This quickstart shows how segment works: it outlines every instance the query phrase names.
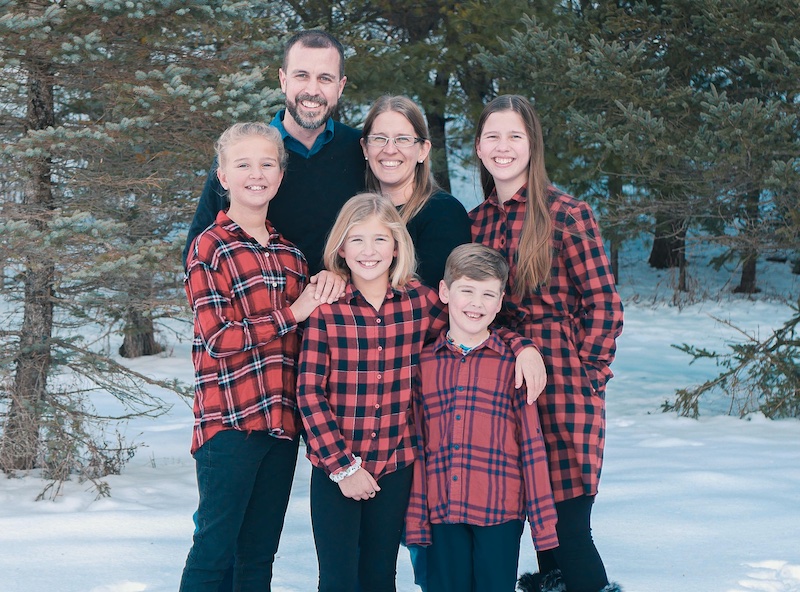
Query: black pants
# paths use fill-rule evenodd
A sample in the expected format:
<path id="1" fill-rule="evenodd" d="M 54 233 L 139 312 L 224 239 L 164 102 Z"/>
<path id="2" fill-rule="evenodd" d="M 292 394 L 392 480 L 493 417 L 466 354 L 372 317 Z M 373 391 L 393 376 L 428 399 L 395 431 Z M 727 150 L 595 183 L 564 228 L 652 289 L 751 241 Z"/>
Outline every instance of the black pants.
<path id="1" fill-rule="evenodd" d="M 540 572 L 545 573 L 560 568 L 567 592 L 598 592 L 608 584 L 606 572 L 601 558 L 594 544 L 591 533 L 591 511 L 595 496 L 582 496 L 555 504 L 558 518 L 557 531 L 560 546 L 555 549 L 537 553 Z"/>
<path id="2" fill-rule="evenodd" d="M 319 592 L 352 592 L 359 583 L 362 592 L 395 592 L 397 558 L 413 473 L 413 465 L 380 478 L 378 482 L 381 488 L 374 498 L 362 502 L 345 497 L 337 484 L 331 481 L 325 472 L 317 468 L 312 469 L 310 495 L 312 525 L 319 566 Z"/>
<path id="3" fill-rule="evenodd" d="M 194 542 L 187 558 L 180 586 L 181 592 L 217 592 L 235 555 L 234 588 L 245 592 L 270 590 L 273 563 L 282 529 L 297 460 L 298 440 L 277 439 L 264 432 L 247 433 L 235 430 L 222 430 L 195 452 L 199 502 Z"/>
<path id="4" fill-rule="evenodd" d="M 502 524 L 491 526 L 474 526 L 466 524 L 431 524 L 432 544 L 428 549 L 428 575 L 427 580 L 429 592 L 514 592 L 516 584 L 521 535 L 523 530 L 523 521 L 516 520 Z"/>

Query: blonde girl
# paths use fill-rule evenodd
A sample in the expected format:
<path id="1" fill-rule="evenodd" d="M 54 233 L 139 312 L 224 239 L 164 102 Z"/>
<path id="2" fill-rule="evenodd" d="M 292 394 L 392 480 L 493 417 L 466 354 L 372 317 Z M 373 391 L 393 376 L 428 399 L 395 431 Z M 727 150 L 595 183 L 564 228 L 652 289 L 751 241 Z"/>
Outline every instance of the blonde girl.
<path id="1" fill-rule="evenodd" d="M 415 459 L 414 430 L 410 408 L 412 379 L 426 334 L 436 336 L 445 323 L 436 293 L 416 280 L 414 246 L 406 228 L 391 200 L 378 194 L 367 193 L 355 196 L 344 205 L 332 229 L 324 250 L 325 267 L 349 277 L 344 297 L 335 303 L 322 305 L 309 317 L 300 357 L 298 401 L 308 439 L 307 455 L 313 465 L 310 496 L 312 523 L 319 565 L 319 592 L 352 592 L 359 583 L 363 592 L 389 592 L 395 590 L 395 568 Z"/>

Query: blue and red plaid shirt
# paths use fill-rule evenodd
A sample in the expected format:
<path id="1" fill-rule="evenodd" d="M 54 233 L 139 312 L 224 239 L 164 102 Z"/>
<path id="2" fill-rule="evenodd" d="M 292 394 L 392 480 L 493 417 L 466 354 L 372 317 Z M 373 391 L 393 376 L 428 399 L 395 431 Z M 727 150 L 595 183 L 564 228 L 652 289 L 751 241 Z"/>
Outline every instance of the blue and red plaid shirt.
<path id="1" fill-rule="evenodd" d="M 412 381 L 426 335 L 431 339 L 440 333 L 447 317 L 435 291 L 414 280 L 402 289 L 388 287 L 385 299 L 379 310 L 375 310 L 352 284 L 348 283 L 344 297 L 332 304 L 322 304 L 310 316 L 305 329 L 300 357 L 297 400 L 307 433 L 307 455 L 313 465 L 333 474 L 352 466 L 357 455 L 362 458 L 363 467 L 376 479 L 412 464 L 415 458 L 415 437 L 411 407 Z"/>
<path id="2" fill-rule="evenodd" d="M 431 544 L 430 524 L 468 524 L 478 526 L 493 526 L 515 520 L 529 520 L 534 544 L 538 551 L 557 547 L 556 512 L 549 480 L 547 457 L 536 405 L 526 405 L 526 393 L 514 388 L 514 355 L 506 344 L 493 332 L 485 342 L 464 355 L 441 335 L 435 343 L 425 347 L 421 356 L 418 383 L 414 390 L 413 402 L 419 438 L 419 451 L 406 518 L 406 544 Z"/>
<path id="3" fill-rule="evenodd" d="M 557 502 L 580 496 L 596 494 L 602 465 L 605 437 L 605 385 L 613 375 L 609 367 L 614 358 L 617 338 L 622 331 L 623 308 L 595 218 L 589 205 L 550 186 L 548 194 L 553 230 L 553 259 L 550 281 L 519 298 L 514 292 L 519 242 L 525 214 L 527 192 L 524 186 L 501 207 L 495 192 L 471 212 L 473 240 L 501 251 L 510 265 L 510 275 L 502 312 L 498 316 L 498 322 L 534 341 L 539 348 L 547 367 L 548 381 L 545 391 L 537 401 L 549 457 L 551 485 Z"/>
<path id="4" fill-rule="evenodd" d="M 192 357 L 195 369 L 194 429 L 191 449 L 193 453 L 218 432 L 227 429 L 247 431 L 267 431 L 276 437 L 293 438 L 299 433 L 300 425 L 296 407 L 296 364 L 300 342 L 296 321 L 289 307 L 301 293 L 307 281 L 308 266 L 300 250 L 277 233 L 267 220 L 266 226 L 270 233 L 268 245 L 262 246 L 228 217 L 225 212 L 219 212 L 213 225 L 200 234 L 192 244 L 187 260 L 185 289 L 194 313 L 194 335 Z"/>

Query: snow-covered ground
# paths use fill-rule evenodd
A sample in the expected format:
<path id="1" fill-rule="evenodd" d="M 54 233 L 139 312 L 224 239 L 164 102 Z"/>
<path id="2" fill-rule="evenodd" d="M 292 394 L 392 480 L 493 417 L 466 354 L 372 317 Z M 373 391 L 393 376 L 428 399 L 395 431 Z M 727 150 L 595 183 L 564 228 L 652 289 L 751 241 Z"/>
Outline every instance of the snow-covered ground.
<path id="1" fill-rule="evenodd" d="M 604 472 L 594 514 L 594 535 L 611 578 L 621 583 L 627 592 L 800 592 L 800 420 L 770 421 L 757 415 L 744 420 L 715 413 L 726 406 L 724 400 L 710 402 L 699 421 L 661 413 L 660 406 L 677 388 L 697 383 L 716 374 L 712 363 L 689 364 L 690 357 L 670 346 L 684 342 L 719 350 L 739 335 L 716 317 L 763 336 L 789 318 L 791 311 L 781 296 L 797 299 L 800 283 L 786 264 L 766 263 L 758 268 L 766 291 L 756 299 L 730 295 L 731 273 L 705 271 L 701 257 L 694 260 L 695 295 L 705 294 L 709 300 L 672 306 L 669 273 L 659 275 L 646 268 L 639 252 L 622 259 L 620 288 L 626 303 L 626 320 L 608 393 L 608 434 Z M 130 422 L 126 433 L 144 445 L 120 476 L 107 477 L 112 497 L 97 500 L 87 484 L 67 482 L 56 501 L 33 501 L 46 483 L 33 476 L 0 480 L 0 592 L 159 592 L 176 590 L 192 533 L 192 515 L 197 500 L 193 462 L 189 454 L 191 409 L 178 400 L 169 414 L 157 419 Z M 273 583 L 274 592 L 308 592 L 316 589 L 316 564 L 308 511 L 309 464 L 301 454 Z M 171 344 L 166 355 L 129 362 L 139 372 L 191 381 L 192 374 L 188 338 Z M 398 564 L 398 592 L 416 591 L 406 551 L 402 548 Z M 523 540 L 520 570 L 535 568 L 534 554 L 527 533 Z"/>

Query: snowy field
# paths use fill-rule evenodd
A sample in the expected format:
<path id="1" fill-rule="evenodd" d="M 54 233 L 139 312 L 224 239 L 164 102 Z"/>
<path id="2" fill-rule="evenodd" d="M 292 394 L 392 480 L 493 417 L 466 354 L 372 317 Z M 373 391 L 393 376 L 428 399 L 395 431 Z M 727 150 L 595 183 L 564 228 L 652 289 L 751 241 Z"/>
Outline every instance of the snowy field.
<path id="1" fill-rule="evenodd" d="M 698 421 L 661 413 L 660 405 L 678 389 L 716 375 L 714 364 L 689 364 L 690 358 L 670 345 L 688 343 L 720 350 L 738 334 L 714 316 L 764 336 L 791 316 L 785 297 L 797 299 L 800 283 L 787 264 L 766 263 L 758 268 L 765 292 L 754 299 L 729 294 L 736 275 L 706 272 L 694 282 L 694 295 L 709 297 L 704 301 L 673 306 L 669 274 L 655 274 L 635 258 L 621 262 L 621 289 L 626 305 L 625 326 L 608 391 L 608 434 L 604 472 L 594 514 L 594 535 L 610 576 L 630 592 L 800 592 L 800 420 L 771 421 L 755 416 L 742 420 L 715 412 L 726 407 L 725 400 L 711 401 Z M 158 419 L 132 422 L 125 431 L 143 445 L 121 475 L 108 477 L 112 497 L 96 500 L 88 485 L 69 481 L 56 501 L 33 501 L 46 484 L 34 476 L 0 480 L 0 592 L 160 592 L 176 590 L 192 534 L 192 515 L 197 500 L 193 462 L 189 454 L 191 409 L 177 400 L 170 413 Z M 301 455 L 274 576 L 274 592 L 309 592 L 316 589 L 316 564 L 308 511 L 309 463 Z M 183 341 L 170 343 L 167 355 L 133 361 L 129 364 L 140 372 L 192 381 L 188 333 Z M 415 592 L 407 552 L 403 548 L 398 562 L 398 592 Z M 520 570 L 536 568 L 528 533 L 524 534 Z"/>

